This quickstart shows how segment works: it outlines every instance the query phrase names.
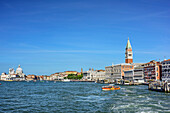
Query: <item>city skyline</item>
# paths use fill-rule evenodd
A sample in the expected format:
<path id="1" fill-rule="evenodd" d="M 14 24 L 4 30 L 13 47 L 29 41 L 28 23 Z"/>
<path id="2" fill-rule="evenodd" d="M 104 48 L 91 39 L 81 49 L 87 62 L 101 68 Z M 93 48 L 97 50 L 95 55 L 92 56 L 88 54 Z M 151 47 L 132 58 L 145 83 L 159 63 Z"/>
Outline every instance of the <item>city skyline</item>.
<path id="1" fill-rule="evenodd" d="M 48 1 L 43 0 L 39 1 L 8 1 L 2 0 L 0 3 L 0 26 L 0 37 L 1 45 L 0 49 L 1 53 L 0 58 L 0 73 L 4 72 L 8 73 L 8 69 L 13 67 L 15 70 L 20 63 L 25 74 L 49 75 L 53 73 L 71 70 L 76 71 L 87 70 L 90 68 L 99 69 L 103 69 L 107 66 L 113 64 L 124 63 L 125 55 L 125 50 L 128 38 L 129 37 L 132 46 L 134 57 L 134 63 L 145 63 L 154 60 L 162 60 L 165 58 L 169 59 L 170 55 L 169 51 L 170 47 L 169 44 L 170 38 L 170 16 L 168 15 L 170 12 L 170 3 L 168 0 L 162 1 L 142 1 L 144 0 L 136 1 L 133 0 L 129 1 L 105 1 L 101 0 L 97 1 L 80 1 L 76 0 L 70 1 Z"/>

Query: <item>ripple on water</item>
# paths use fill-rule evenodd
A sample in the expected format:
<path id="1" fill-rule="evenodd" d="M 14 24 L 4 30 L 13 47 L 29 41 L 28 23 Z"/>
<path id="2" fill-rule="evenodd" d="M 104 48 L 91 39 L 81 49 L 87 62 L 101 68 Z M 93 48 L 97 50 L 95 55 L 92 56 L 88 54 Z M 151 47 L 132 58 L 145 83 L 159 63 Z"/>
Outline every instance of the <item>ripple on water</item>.
<path id="1" fill-rule="evenodd" d="M 121 86 L 121 89 L 116 91 L 102 91 L 101 88 L 104 84 L 100 84 L 81 82 L 67 82 L 69 83 L 58 82 L 54 83 L 54 82 L 43 83 L 39 82 L 33 83 L 35 82 L 3 82 L 0 88 L 0 112 L 81 112 L 137 112 L 170 112 L 170 107 L 169 109 L 170 101 L 170 94 L 161 93 L 159 92 L 155 92 L 147 90 L 147 86 Z"/>

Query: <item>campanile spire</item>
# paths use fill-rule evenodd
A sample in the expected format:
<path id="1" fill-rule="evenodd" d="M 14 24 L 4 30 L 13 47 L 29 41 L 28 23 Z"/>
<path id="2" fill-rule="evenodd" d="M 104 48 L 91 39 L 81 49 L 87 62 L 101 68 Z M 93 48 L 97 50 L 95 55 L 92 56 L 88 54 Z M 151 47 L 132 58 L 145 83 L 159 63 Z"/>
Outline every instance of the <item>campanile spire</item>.
<path id="1" fill-rule="evenodd" d="M 133 54 L 131 45 L 129 40 L 129 36 L 128 39 L 125 51 L 125 63 L 133 63 Z"/>

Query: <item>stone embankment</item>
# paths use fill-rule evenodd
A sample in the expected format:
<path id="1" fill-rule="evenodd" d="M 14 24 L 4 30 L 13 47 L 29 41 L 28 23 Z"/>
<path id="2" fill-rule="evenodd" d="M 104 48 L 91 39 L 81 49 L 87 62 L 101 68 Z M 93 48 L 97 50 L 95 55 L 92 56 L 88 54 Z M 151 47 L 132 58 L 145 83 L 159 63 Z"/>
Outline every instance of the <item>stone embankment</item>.
<path id="1" fill-rule="evenodd" d="M 70 82 L 94 82 L 96 81 L 88 80 L 70 80 Z"/>

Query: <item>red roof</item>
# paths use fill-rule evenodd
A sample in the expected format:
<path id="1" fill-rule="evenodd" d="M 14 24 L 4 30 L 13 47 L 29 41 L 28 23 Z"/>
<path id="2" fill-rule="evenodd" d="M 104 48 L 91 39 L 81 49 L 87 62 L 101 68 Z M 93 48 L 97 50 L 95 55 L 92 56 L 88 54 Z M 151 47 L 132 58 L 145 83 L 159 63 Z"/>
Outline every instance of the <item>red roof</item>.
<path id="1" fill-rule="evenodd" d="M 166 59 L 168 60 L 163 60 L 166 61 L 170 61 L 170 59 Z"/>

